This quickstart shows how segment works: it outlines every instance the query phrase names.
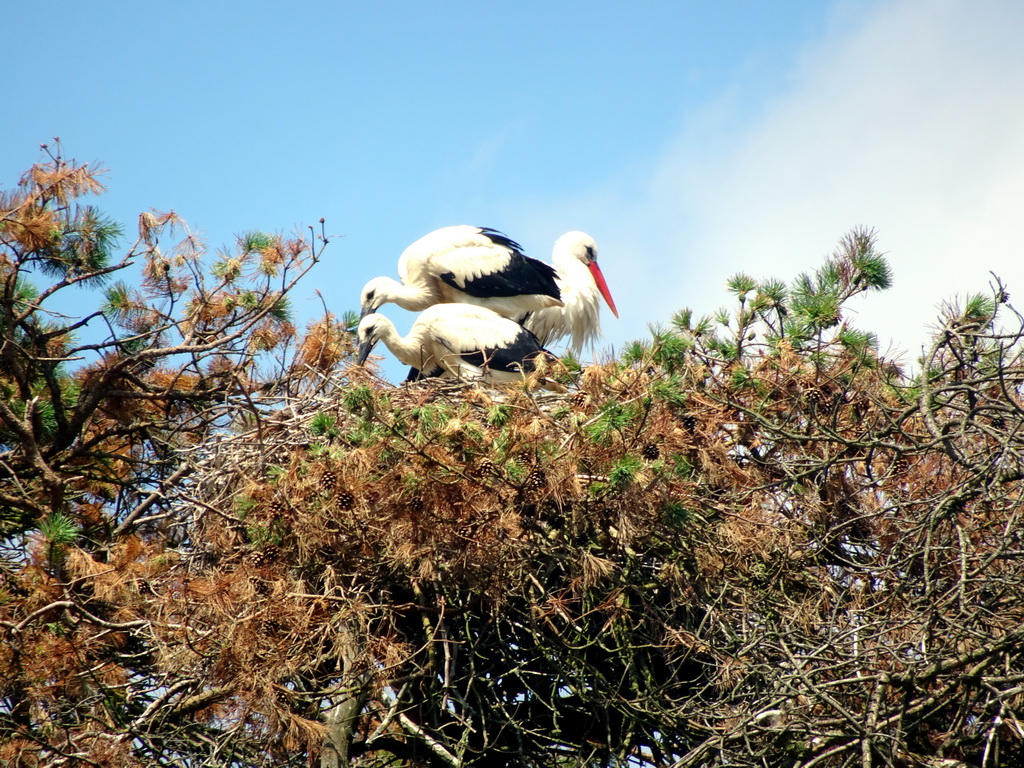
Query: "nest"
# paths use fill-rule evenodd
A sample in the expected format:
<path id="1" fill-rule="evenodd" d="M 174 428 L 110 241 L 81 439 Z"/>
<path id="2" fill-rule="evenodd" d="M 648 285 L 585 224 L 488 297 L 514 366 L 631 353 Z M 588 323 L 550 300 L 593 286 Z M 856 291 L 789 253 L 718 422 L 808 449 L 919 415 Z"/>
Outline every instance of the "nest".
<path id="1" fill-rule="evenodd" d="M 433 380 L 392 388 L 358 376 L 340 375 L 317 395 L 285 403 L 263 418 L 251 410 L 240 411 L 231 430 L 196 451 L 194 479 L 182 491 L 192 549 L 187 559 L 193 571 L 245 562 L 256 568 L 287 567 L 314 560 L 351 574 L 407 572 L 426 578 L 443 572 L 472 584 L 506 563 L 511 550 L 558 538 L 562 529 L 575 538 L 589 536 L 621 548 L 635 548 L 637 531 L 651 529 L 673 499 L 678 506 L 688 495 L 679 470 L 692 462 L 694 417 L 644 399 L 645 375 L 594 370 L 570 393 L 541 393 L 522 387 L 495 390 L 467 384 Z"/>
<path id="2" fill-rule="evenodd" d="M 285 711 L 279 699 L 298 685 L 329 688 L 342 667 L 347 681 L 370 676 L 377 691 L 409 676 L 474 675 L 470 667 L 455 669 L 435 659 L 440 632 L 459 635 L 464 652 L 500 659 L 508 645 L 502 633 L 520 634 L 514 646 L 544 667 L 567 640 L 601 637 L 611 624 L 633 627 L 637 648 L 663 659 L 664 625 L 689 611 L 698 557 L 687 541 L 701 512 L 696 466 L 720 453 L 703 447 L 719 413 L 713 405 L 691 412 L 650 395 L 651 374 L 617 365 L 587 369 L 573 392 L 554 394 L 518 387 L 497 390 L 434 380 L 398 387 L 384 386 L 361 371 L 340 374 L 317 394 L 284 403 L 258 419 L 252 407 L 240 411 L 229 432 L 195 450 L 193 476 L 178 490 L 188 546 L 158 585 L 170 620 L 161 637 L 163 664 L 185 668 L 235 694 L 214 716 L 229 719 L 258 711 L 272 734 L 286 730 L 286 710 L 314 719 L 316 694 L 293 694 Z M 643 582 L 628 608 L 621 595 Z M 510 681 L 521 661 L 510 660 Z"/>

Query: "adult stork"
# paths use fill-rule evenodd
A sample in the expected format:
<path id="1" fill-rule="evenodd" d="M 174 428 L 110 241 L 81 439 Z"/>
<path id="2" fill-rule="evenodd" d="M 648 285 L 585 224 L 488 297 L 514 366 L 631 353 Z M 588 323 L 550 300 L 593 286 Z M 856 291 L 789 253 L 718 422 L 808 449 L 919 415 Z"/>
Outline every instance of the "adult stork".
<path id="1" fill-rule="evenodd" d="M 572 337 L 568 348 L 578 356 L 585 346 L 593 346 L 601 335 L 600 322 L 600 298 L 603 297 L 613 314 L 618 317 L 617 310 L 597 260 L 597 246 L 593 238 L 584 232 L 572 231 L 561 236 L 554 244 L 552 255 L 563 306 L 546 308 L 527 313 L 516 318 L 536 334 L 542 345 L 547 346 L 567 336 Z"/>
<path id="2" fill-rule="evenodd" d="M 534 334 L 517 323 L 486 308 L 467 304 L 448 303 L 430 306 L 420 313 L 407 336 L 401 337 L 392 322 L 382 314 L 372 313 L 362 318 L 358 328 L 359 349 L 356 364 L 363 365 L 376 343 L 382 341 L 401 362 L 418 370 L 425 376 L 439 376 L 464 378 L 482 378 L 496 383 L 522 381 L 524 375 L 536 371 L 539 360 L 553 361 L 558 359 L 542 347 Z"/>
<path id="3" fill-rule="evenodd" d="M 438 229 L 421 238 L 405 249 L 398 261 L 399 282 L 387 277 L 377 277 L 366 284 L 361 295 L 361 315 L 366 316 L 387 303 L 395 303 L 407 310 L 418 311 L 439 303 L 463 303 L 487 308 L 507 317 L 519 317 L 531 311 L 562 306 L 554 267 L 524 255 L 519 244 L 493 229 L 461 225 Z"/>

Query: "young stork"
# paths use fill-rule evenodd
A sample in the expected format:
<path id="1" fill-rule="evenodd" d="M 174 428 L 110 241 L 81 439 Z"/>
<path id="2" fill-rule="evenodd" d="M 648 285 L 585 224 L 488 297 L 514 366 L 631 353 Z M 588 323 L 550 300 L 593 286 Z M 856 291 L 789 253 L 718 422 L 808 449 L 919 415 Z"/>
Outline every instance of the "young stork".
<path id="1" fill-rule="evenodd" d="M 401 362 L 420 371 L 424 377 L 437 376 L 464 378 L 482 378 L 497 383 L 523 381 L 523 375 L 536 370 L 538 360 L 555 361 L 555 357 L 541 346 L 535 335 L 514 321 L 485 308 L 467 304 L 448 303 L 430 306 L 418 316 L 407 336 L 401 338 L 392 322 L 382 314 L 372 313 L 362 318 L 358 328 L 359 347 L 356 365 L 363 365 L 375 344 L 381 340 Z"/>
<path id="2" fill-rule="evenodd" d="M 487 308 L 507 317 L 519 317 L 531 311 L 562 306 L 554 267 L 525 256 L 518 243 L 492 229 L 462 225 L 441 228 L 421 238 L 405 249 L 398 261 L 399 282 L 387 277 L 377 277 L 366 284 L 361 295 L 361 315 L 366 316 L 390 301 L 407 310 L 418 311 L 439 303 L 463 303 Z"/>
<path id="3" fill-rule="evenodd" d="M 584 232 L 572 231 L 561 236 L 554 245 L 552 255 L 563 306 L 540 309 L 517 317 L 519 321 L 536 334 L 542 345 L 547 346 L 567 336 L 571 337 L 570 349 L 577 357 L 585 346 L 593 346 L 601 335 L 599 298 L 603 297 L 614 315 L 618 317 L 616 307 L 597 261 L 597 246 L 593 238 Z"/>

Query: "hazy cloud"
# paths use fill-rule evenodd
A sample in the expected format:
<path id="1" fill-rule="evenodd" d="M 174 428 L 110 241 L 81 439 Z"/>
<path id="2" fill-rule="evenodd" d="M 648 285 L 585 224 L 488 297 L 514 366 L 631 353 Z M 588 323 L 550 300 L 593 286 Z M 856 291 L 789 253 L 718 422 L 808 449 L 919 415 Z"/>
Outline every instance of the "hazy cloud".
<path id="1" fill-rule="evenodd" d="M 723 281 L 736 271 L 787 278 L 818 265 L 840 237 L 854 226 L 874 227 L 895 271 L 895 285 L 888 293 L 856 302 L 860 326 L 878 332 L 884 349 L 891 342 L 915 359 L 942 299 L 987 289 L 990 269 L 1008 281 L 1012 296 L 1024 300 L 1024 266 L 1017 232 L 1024 210 L 1024 65 L 1019 39 L 1024 29 L 1024 6 L 1014 1 L 975 3 L 965 0 L 906 0 L 874 5 L 840 4 L 826 37 L 801 53 L 785 89 L 752 116 L 741 86 L 690 120 L 679 139 L 662 157 L 644 192 L 627 203 L 621 197 L 606 205 L 602 251 L 609 255 L 605 271 L 616 273 L 626 310 L 650 320 L 665 319 L 683 304 L 706 313 L 725 302 Z"/>

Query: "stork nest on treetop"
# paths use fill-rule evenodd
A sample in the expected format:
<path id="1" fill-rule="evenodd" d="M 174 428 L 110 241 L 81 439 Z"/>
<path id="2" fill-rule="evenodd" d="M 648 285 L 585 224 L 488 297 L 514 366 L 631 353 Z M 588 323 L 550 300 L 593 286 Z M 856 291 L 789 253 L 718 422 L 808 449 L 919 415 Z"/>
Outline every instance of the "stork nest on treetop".
<path id="1" fill-rule="evenodd" d="M 193 477 L 179 489 L 188 544 L 153 585 L 183 621 L 165 626 L 161 646 L 181 664 L 185 646 L 194 651 L 197 675 L 231 693 L 232 707 L 215 709 L 219 718 L 260 711 L 272 736 L 294 731 L 298 709 L 282 716 L 282 683 L 322 659 L 325 647 L 336 645 L 340 620 L 358 641 L 363 668 L 372 669 L 380 685 L 422 663 L 422 639 L 408 633 L 409 619 L 469 599 L 486 615 L 494 615 L 511 599 L 574 625 L 563 605 L 577 600 L 574 615 L 593 600 L 607 600 L 592 589 L 621 571 L 625 563 L 643 561 L 644 578 L 656 578 L 663 589 L 650 594 L 670 609 L 693 593 L 677 559 L 691 559 L 676 539 L 700 515 L 694 466 L 703 464 L 702 483 L 735 484 L 745 473 L 727 456 L 727 444 L 700 433 L 725 419 L 723 407 L 691 397 L 692 412 L 675 400 L 652 395 L 652 373 L 610 364 L 586 368 L 572 393 L 553 394 L 516 386 L 496 390 L 436 380 L 392 388 L 357 367 L 339 375 L 320 394 L 290 403 L 257 422 L 250 411 L 242 413 L 231 431 L 197 449 Z M 311 711 L 303 726 L 319 734 Z"/>
<path id="2" fill-rule="evenodd" d="M 784 352 L 741 379 L 694 364 L 668 372 L 655 366 L 614 363 L 585 368 L 571 393 L 550 395 L 523 385 L 496 390 L 436 380 L 392 388 L 358 367 L 336 373 L 317 394 L 295 399 L 261 418 L 242 406 L 231 431 L 197 449 L 195 473 L 179 490 L 189 545 L 154 583 L 172 619 L 157 631 L 166 662 L 187 666 L 225 699 L 209 716 L 242 719 L 268 736 L 312 743 L 324 736 L 318 699 L 341 684 L 366 686 L 383 721 L 397 686 L 414 685 L 403 702 L 423 708 L 459 689 L 484 698 L 518 695 L 492 691 L 495 685 L 533 685 L 533 674 L 561 675 L 569 667 L 586 681 L 569 697 L 556 685 L 531 719 L 570 707 L 580 716 L 579 749 L 617 695 L 617 678 L 644 671 L 623 711 L 646 710 L 663 731 L 685 735 L 698 719 L 713 723 L 756 705 L 720 696 L 755 679 L 747 668 L 757 625 L 746 626 L 763 597 L 766 574 L 792 585 L 782 612 L 813 639 L 834 613 L 831 573 L 840 541 L 877 537 L 901 543 L 874 490 L 898 472 L 890 450 L 869 451 L 841 473 L 829 469 L 852 449 L 841 440 L 808 441 L 795 424 L 823 424 L 850 442 L 887 423 L 900 404 L 849 383 L 878 388 L 879 372 L 847 376 L 854 361 L 838 356 L 827 372 Z M 510 737 L 498 713 L 478 727 L 495 738 L 547 743 L 544 728 Z M 441 705 L 412 719 L 456 717 Z M 769 676 L 777 661 L 767 658 L 755 662 Z M 757 456 L 766 443 L 774 453 L 771 462 Z M 448 659 L 452 637 L 462 655 Z M 487 659 L 489 673 L 479 673 L 476 660 Z M 571 728 L 557 738 L 576 739 Z"/>
<path id="3" fill-rule="evenodd" d="M 584 371 L 575 392 L 560 394 L 532 391 L 528 386 L 493 389 L 437 379 L 397 387 L 383 386 L 357 368 L 337 378 L 335 387 L 318 396 L 288 405 L 257 424 L 247 413 L 244 428 L 202 448 L 201 468 L 187 492 L 194 555 L 208 565 L 257 564 L 266 577 L 314 560 L 340 573 L 357 573 L 364 584 L 399 573 L 426 580 L 440 575 L 476 586 L 493 579 L 503 594 L 505 579 L 530 559 L 529 551 L 542 541 L 593 541 L 623 552 L 640 546 L 663 525 L 676 526 L 695 510 L 693 470 L 697 455 L 698 418 L 650 395 L 651 376 L 637 370 L 595 366 Z M 702 404 L 700 421 L 717 409 L 709 402 Z"/>

